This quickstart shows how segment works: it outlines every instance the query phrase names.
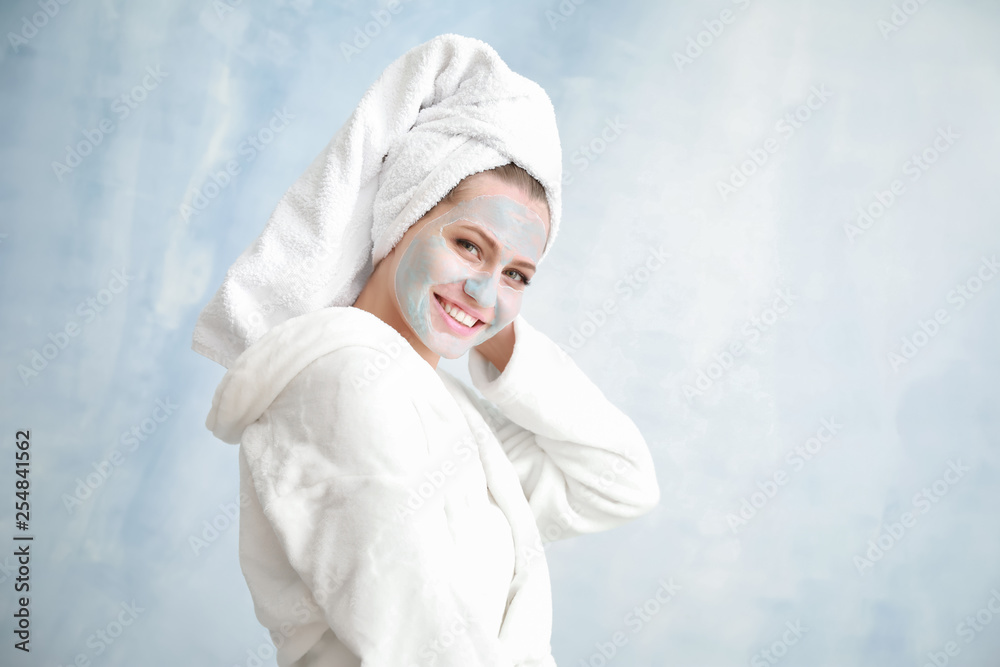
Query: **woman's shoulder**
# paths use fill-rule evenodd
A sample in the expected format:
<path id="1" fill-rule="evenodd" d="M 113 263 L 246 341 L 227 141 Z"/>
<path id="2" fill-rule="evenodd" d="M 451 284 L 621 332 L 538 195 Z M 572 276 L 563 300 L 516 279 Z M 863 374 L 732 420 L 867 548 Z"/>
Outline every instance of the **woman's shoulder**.
<path id="1" fill-rule="evenodd" d="M 327 308 L 294 318 L 273 329 L 240 355 L 217 388 L 207 425 L 219 438 L 234 443 L 245 426 L 255 421 L 266 411 L 294 411 L 311 401 L 322 401 L 332 407 L 332 402 L 362 407 L 374 403 L 389 407 L 404 404 L 419 395 L 420 377 L 431 369 L 397 332 L 370 313 L 355 308 Z M 428 367 L 423 370 L 416 362 Z"/>
<path id="2" fill-rule="evenodd" d="M 323 394 L 329 399 L 341 401 L 378 400 L 382 401 L 416 399 L 424 392 L 423 387 L 433 371 L 400 334 L 372 314 L 355 308 L 333 308 L 311 322 L 304 322 L 293 330 L 293 350 L 286 350 L 280 342 L 271 348 L 274 353 L 294 360 L 285 372 L 288 388 L 296 387 Z M 279 359 L 273 359 L 266 365 L 278 371 L 284 363 Z"/>

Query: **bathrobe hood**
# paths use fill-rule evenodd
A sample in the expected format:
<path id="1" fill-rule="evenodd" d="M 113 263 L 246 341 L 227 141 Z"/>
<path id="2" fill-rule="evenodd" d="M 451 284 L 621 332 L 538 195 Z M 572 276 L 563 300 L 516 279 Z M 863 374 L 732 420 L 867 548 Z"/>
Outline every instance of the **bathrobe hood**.
<path id="1" fill-rule="evenodd" d="M 238 444 L 245 428 L 259 418 L 290 381 L 317 358 L 348 346 L 369 346 L 380 342 L 383 349 L 392 343 L 404 345 L 416 356 L 405 339 L 369 312 L 351 307 L 330 307 L 288 320 L 277 326 L 237 358 L 216 389 L 206 425 L 215 436 L 227 443 Z M 380 341 L 372 341 L 372 325 L 384 331 Z"/>

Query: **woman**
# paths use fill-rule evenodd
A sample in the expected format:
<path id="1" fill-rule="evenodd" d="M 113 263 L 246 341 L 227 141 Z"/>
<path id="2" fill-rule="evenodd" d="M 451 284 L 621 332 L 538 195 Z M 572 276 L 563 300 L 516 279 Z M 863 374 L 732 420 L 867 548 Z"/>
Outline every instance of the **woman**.
<path id="1" fill-rule="evenodd" d="M 660 496 L 647 446 L 633 423 L 607 400 L 558 346 L 519 316 L 522 299 L 559 226 L 561 163 L 552 107 L 541 88 L 508 70 L 493 49 L 476 40 L 446 34 L 411 50 L 384 72 L 325 150 L 282 199 L 260 239 L 239 258 L 196 326 L 193 348 L 230 368 L 217 390 L 207 424 L 220 439 L 240 444 L 240 486 L 247 499 L 240 516 L 240 558 L 260 622 L 271 631 L 281 666 L 497 665 L 551 667 L 551 593 L 542 542 L 611 528 L 651 510 Z M 457 358 L 467 352 L 472 381 L 483 397 L 436 366 L 440 357 Z M 316 247 L 324 250 L 319 270 L 303 269 Z"/>

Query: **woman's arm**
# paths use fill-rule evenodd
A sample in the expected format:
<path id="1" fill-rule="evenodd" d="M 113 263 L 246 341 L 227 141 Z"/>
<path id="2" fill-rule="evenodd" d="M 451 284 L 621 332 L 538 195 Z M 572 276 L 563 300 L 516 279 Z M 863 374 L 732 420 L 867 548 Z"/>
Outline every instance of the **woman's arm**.
<path id="1" fill-rule="evenodd" d="M 432 498 L 417 512 L 400 519 L 397 508 L 405 505 L 414 486 L 414 475 L 427 466 L 428 445 L 417 409 L 405 390 L 405 378 L 393 377 L 398 369 L 391 364 L 377 382 L 361 387 L 354 381 L 378 352 L 348 347 L 320 358 L 300 372 L 283 390 L 258 422 L 246 430 L 243 443 L 251 476 L 265 514 L 289 562 L 321 606 L 326 620 L 341 641 L 369 667 L 512 665 L 499 639 L 482 628 L 454 583 L 453 573 L 464 564 L 456 562 L 455 547 L 440 497 Z"/>
<path id="2" fill-rule="evenodd" d="M 545 542 L 608 529 L 648 512 L 659 502 L 659 489 L 648 445 L 632 421 L 608 400 L 593 383 L 557 345 L 519 316 L 512 324 L 506 338 L 470 351 L 469 369 L 474 385 L 488 401 L 479 400 L 480 408 L 487 415 L 519 477 Z"/>

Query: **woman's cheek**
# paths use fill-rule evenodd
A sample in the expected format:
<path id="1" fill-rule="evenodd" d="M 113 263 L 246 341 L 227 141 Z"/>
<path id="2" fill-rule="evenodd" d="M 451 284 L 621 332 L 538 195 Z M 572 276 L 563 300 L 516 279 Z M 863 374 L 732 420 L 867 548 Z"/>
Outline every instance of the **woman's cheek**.
<path id="1" fill-rule="evenodd" d="M 503 286 L 498 289 L 496 313 L 497 317 L 498 330 L 506 326 L 516 318 L 520 311 L 523 294 L 523 292 L 506 286 Z"/>

